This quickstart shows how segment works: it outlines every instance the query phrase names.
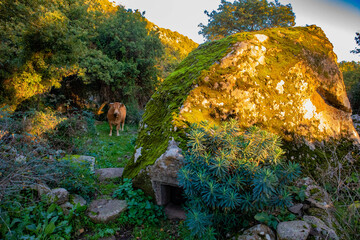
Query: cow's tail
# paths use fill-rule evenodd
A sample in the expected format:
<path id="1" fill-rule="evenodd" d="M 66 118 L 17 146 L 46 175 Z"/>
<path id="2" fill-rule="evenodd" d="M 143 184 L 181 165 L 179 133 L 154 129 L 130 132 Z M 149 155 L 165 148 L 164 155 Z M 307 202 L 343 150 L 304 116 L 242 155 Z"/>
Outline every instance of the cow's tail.
<path id="1" fill-rule="evenodd" d="M 100 115 L 105 112 L 102 111 L 102 110 L 107 103 L 108 102 L 104 102 L 99 108 L 96 113 L 96 115 Z"/>

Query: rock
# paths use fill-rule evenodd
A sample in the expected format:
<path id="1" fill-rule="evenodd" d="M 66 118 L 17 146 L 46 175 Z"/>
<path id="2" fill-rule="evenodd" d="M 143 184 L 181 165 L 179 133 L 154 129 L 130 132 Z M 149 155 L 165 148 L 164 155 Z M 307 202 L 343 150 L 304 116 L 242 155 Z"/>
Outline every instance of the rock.
<path id="1" fill-rule="evenodd" d="M 95 200 L 89 205 L 88 210 L 88 215 L 91 220 L 96 223 L 106 223 L 111 221 L 117 218 L 123 212 L 127 209 L 127 204 L 125 200 L 107 199 L 97 199 L 99 200 Z"/>
<path id="2" fill-rule="evenodd" d="M 155 198 L 158 205 L 164 205 L 169 202 L 169 198 L 164 196 L 167 190 L 163 185 L 174 186 L 178 186 L 178 172 L 182 165 L 182 158 L 183 160 L 182 150 L 179 148 L 177 143 L 173 139 L 169 141 L 167 151 L 159 157 L 156 161 L 154 165 L 149 167 L 149 175 L 151 179 L 152 187 L 154 190 Z"/>
<path id="3" fill-rule="evenodd" d="M 51 190 L 46 184 L 40 183 L 42 184 L 34 184 L 30 186 L 30 188 L 37 191 L 38 193 L 38 195 L 39 197 L 45 194 L 47 194 L 51 192 Z"/>
<path id="4" fill-rule="evenodd" d="M 311 228 L 309 224 L 304 221 L 297 220 L 297 221 L 280 222 L 277 227 L 277 232 L 278 240 L 306 240 L 309 235 Z"/>
<path id="5" fill-rule="evenodd" d="M 74 205 L 79 204 L 81 206 L 85 206 L 87 203 L 85 199 L 81 196 L 76 194 L 72 194 L 71 196 L 70 194 L 69 201 L 70 203 Z"/>
<path id="6" fill-rule="evenodd" d="M 295 214 L 301 215 L 301 212 L 303 211 L 301 211 L 304 205 L 300 203 L 298 204 L 296 204 L 288 208 L 289 211 Z"/>
<path id="7" fill-rule="evenodd" d="M 116 237 L 114 236 L 109 236 L 111 237 L 106 237 L 100 238 L 97 240 L 116 240 Z"/>
<path id="8" fill-rule="evenodd" d="M 327 225 L 332 226 L 334 225 L 339 226 L 339 224 L 334 216 L 333 217 L 334 208 L 333 204 L 329 195 L 323 188 L 317 185 L 315 181 L 309 178 L 304 178 L 296 182 L 296 185 L 299 187 L 305 186 L 306 187 L 305 191 L 306 201 L 305 207 L 303 208 L 305 212 L 309 215 L 311 215 L 319 218 L 327 224 Z"/>
<path id="9" fill-rule="evenodd" d="M 62 188 L 57 188 L 52 190 L 46 195 L 49 197 L 49 201 L 56 204 L 61 205 L 67 202 L 68 202 L 69 198 L 69 193 L 66 189 Z"/>
<path id="10" fill-rule="evenodd" d="M 67 215 L 68 215 L 70 211 L 74 206 L 74 205 L 69 202 L 67 202 L 65 203 L 60 205 L 60 206 L 62 209 L 64 214 Z"/>
<path id="11" fill-rule="evenodd" d="M 172 204 L 173 203 L 169 203 L 165 208 L 164 210 L 166 215 L 168 218 L 169 219 L 175 219 L 184 220 L 186 219 L 186 215 L 185 211 L 181 206 Z"/>
<path id="12" fill-rule="evenodd" d="M 101 169 L 97 169 L 96 168 L 95 173 L 98 177 L 99 181 L 101 181 L 101 182 L 106 180 L 109 179 L 121 178 L 123 174 L 124 168 L 103 168 Z"/>
<path id="13" fill-rule="evenodd" d="M 60 206 L 65 214 L 67 215 L 72 208 L 76 205 L 85 206 L 87 203 L 85 199 L 79 195 L 75 194 L 74 195 L 70 195 L 69 200 L 69 202 L 67 202 L 61 205 Z"/>
<path id="14" fill-rule="evenodd" d="M 241 128 L 247 128 L 255 124 L 282 137 L 290 147 L 294 147 L 295 151 L 287 151 L 288 157 L 295 157 L 299 162 L 303 159 L 300 153 L 303 147 L 313 155 L 322 159 L 323 155 L 313 150 L 322 143 L 326 143 L 333 139 L 346 139 L 360 143 L 360 139 L 353 125 L 351 117 L 351 108 L 346 94 L 345 87 L 332 46 L 321 29 L 315 26 L 307 27 L 275 28 L 254 32 L 239 33 L 220 40 L 202 44 L 188 56 L 168 78 L 162 83 L 146 105 L 135 146 L 136 154 L 131 158 L 124 171 L 124 177 L 134 179 L 135 186 L 141 188 L 146 192 L 154 192 L 152 167 L 168 151 L 174 139 L 180 149 L 186 147 L 186 132 L 190 124 L 206 120 L 212 125 L 219 125 L 223 120 L 236 119 Z M 180 161 L 180 159 L 163 160 L 164 166 L 171 166 L 170 161 Z"/>
<path id="15" fill-rule="evenodd" d="M 325 225 L 325 223 L 321 220 L 318 218 L 313 216 L 309 216 L 305 215 L 303 218 L 304 221 L 308 223 L 311 227 L 311 234 L 315 236 L 317 240 L 318 239 L 337 240 L 339 240 L 339 238 L 334 230 Z"/>
<path id="16" fill-rule="evenodd" d="M 263 224 L 257 224 L 259 225 L 254 226 L 247 230 L 240 236 L 237 237 L 237 240 L 276 240 L 274 232 L 267 226 Z"/>
<path id="17" fill-rule="evenodd" d="M 306 199 L 310 204 L 312 206 L 326 210 L 327 209 L 333 208 L 333 204 L 330 198 L 330 197 L 326 191 L 315 183 L 315 181 L 307 177 L 308 178 L 301 179 L 296 182 L 296 185 L 299 187 L 305 186 L 305 193 Z"/>

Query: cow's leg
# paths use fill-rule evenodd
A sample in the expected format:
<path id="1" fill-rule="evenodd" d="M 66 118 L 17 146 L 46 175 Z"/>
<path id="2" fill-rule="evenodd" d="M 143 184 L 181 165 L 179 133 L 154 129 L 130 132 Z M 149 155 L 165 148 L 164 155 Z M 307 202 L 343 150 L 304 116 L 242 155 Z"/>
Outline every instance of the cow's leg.
<path id="1" fill-rule="evenodd" d="M 118 137 L 119 135 L 120 123 L 116 125 L 117 135 Z"/>
<path id="2" fill-rule="evenodd" d="M 124 131 L 124 122 L 120 123 L 122 124 L 122 131 Z"/>
<path id="3" fill-rule="evenodd" d="M 110 136 L 112 136 L 112 130 L 113 128 L 111 123 L 109 123 L 110 129 L 109 137 Z"/>

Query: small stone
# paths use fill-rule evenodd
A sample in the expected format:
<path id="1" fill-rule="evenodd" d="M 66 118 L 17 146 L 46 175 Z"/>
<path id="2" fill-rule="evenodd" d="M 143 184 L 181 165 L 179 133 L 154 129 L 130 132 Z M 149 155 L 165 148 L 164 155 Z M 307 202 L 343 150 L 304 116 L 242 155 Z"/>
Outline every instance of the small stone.
<path id="1" fill-rule="evenodd" d="M 283 222 L 279 223 L 277 227 L 277 232 L 278 240 L 306 240 L 310 233 L 311 228 L 309 224 L 304 221 L 296 220 L 298 221 L 293 221 Z"/>
<path id="2" fill-rule="evenodd" d="M 122 176 L 124 169 L 125 168 L 101 168 L 103 169 L 99 169 L 95 170 L 95 173 L 98 177 L 99 181 L 104 181 L 108 179 L 113 179 L 122 177 Z"/>
<path id="3" fill-rule="evenodd" d="M 116 240 L 116 237 L 114 236 L 109 236 L 111 237 L 106 237 L 100 238 L 97 240 Z"/>
<path id="4" fill-rule="evenodd" d="M 168 218 L 169 219 L 175 219 L 184 220 L 186 219 L 186 215 L 185 211 L 181 206 L 175 205 L 171 203 L 169 203 L 165 208 L 164 210 L 166 215 Z"/>
<path id="5" fill-rule="evenodd" d="M 237 240 L 276 240 L 274 232 L 267 226 L 263 224 L 258 224 L 245 231 L 244 232 L 241 236 L 238 236 Z"/>
<path id="6" fill-rule="evenodd" d="M 61 205 L 67 202 L 68 202 L 69 198 L 69 194 L 67 190 L 63 188 L 57 188 L 52 190 L 46 195 L 49 197 L 49 201 L 55 203 L 59 205 Z"/>
<path id="7" fill-rule="evenodd" d="M 67 215 L 68 215 L 70 211 L 74 206 L 74 205 L 69 202 L 67 202 L 65 203 L 60 205 L 60 206 L 62 209 L 64 214 Z"/>
<path id="8" fill-rule="evenodd" d="M 74 205 L 79 204 L 81 206 L 85 206 L 87 203 L 85 199 L 79 195 L 76 194 L 70 195 L 69 199 L 71 200 L 69 202 Z"/>
<path id="9" fill-rule="evenodd" d="M 296 214 L 300 215 L 301 213 L 301 211 L 304 205 L 300 203 L 298 204 L 296 204 L 288 208 L 289 211 L 295 214 Z"/>
<path id="10" fill-rule="evenodd" d="M 104 199 L 97 199 L 99 200 L 94 200 L 89 206 L 88 211 L 88 215 L 91 220 L 95 223 L 106 223 L 111 221 L 117 218 L 123 212 L 127 209 L 127 202 L 124 200 L 120 200 L 114 199 L 110 200 Z"/>

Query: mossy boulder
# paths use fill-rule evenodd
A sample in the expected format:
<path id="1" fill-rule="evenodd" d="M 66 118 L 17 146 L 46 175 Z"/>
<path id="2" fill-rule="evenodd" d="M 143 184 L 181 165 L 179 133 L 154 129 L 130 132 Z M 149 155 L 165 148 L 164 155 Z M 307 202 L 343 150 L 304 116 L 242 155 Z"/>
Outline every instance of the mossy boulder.
<path id="1" fill-rule="evenodd" d="M 351 108 L 346 94 L 342 75 L 338 68 L 336 56 L 333 51 L 333 47 L 321 29 L 315 26 L 308 27 L 276 28 L 253 32 L 247 32 L 233 35 L 220 40 L 204 43 L 191 53 L 161 85 L 147 104 L 140 127 L 136 147 L 136 153 L 124 170 L 124 177 L 131 178 L 138 176 L 149 181 L 148 173 L 152 165 L 168 150 L 170 145 L 175 141 L 181 149 L 185 149 L 186 132 L 190 124 L 205 120 L 217 125 L 222 121 L 236 118 L 243 129 L 255 125 L 281 136 L 286 141 L 309 146 L 312 150 L 315 143 L 342 138 L 359 141 L 359 137 L 354 128 L 351 118 Z M 142 186 L 151 186 L 151 184 L 143 182 Z M 153 190 L 142 188 L 149 193 Z M 166 159 L 161 164 L 166 165 Z"/>

